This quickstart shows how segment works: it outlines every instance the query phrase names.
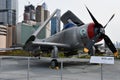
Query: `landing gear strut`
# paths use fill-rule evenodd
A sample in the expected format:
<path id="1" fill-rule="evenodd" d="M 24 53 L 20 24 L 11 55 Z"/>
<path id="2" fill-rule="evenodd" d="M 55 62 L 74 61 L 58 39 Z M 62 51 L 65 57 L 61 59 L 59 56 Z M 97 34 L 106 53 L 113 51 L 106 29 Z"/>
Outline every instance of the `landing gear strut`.
<path id="1" fill-rule="evenodd" d="M 95 54 L 95 47 L 93 46 L 88 53 L 90 56 L 94 56 Z"/>
<path id="2" fill-rule="evenodd" d="M 52 53 L 51 57 L 53 58 L 51 62 L 51 68 L 54 69 L 58 69 L 58 60 L 57 62 L 58 54 L 58 48 L 55 46 L 53 46 Z"/>

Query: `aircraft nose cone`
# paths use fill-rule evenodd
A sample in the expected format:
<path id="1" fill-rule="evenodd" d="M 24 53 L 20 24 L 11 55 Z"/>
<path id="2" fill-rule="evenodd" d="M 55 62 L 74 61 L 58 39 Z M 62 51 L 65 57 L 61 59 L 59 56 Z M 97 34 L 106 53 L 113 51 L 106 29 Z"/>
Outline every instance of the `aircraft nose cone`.
<path id="1" fill-rule="evenodd" d="M 95 35 L 95 29 L 94 31 L 95 27 L 95 24 L 94 23 L 90 23 L 88 26 L 87 33 L 88 31 L 88 36 L 91 40 Z"/>
<path id="2" fill-rule="evenodd" d="M 105 32 L 104 28 L 100 28 L 100 32 L 104 34 Z"/>

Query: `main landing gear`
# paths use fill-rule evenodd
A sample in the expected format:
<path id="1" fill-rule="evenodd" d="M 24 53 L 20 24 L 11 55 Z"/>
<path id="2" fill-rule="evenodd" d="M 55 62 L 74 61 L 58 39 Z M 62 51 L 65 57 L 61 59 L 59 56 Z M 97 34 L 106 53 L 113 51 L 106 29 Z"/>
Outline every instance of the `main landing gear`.
<path id="1" fill-rule="evenodd" d="M 53 69 L 59 69 L 58 64 L 57 57 L 58 59 L 58 48 L 55 46 L 53 46 L 52 53 L 51 57 L 53 58 L 51 62 L 51 66 L 49 66 Z"/>
<path id="2" fill-rule="evenodd" d="M 54 69 L 59 69 L 58 62 L 56 59 L 53 59 L 51 62 L 51 68 Z"/>

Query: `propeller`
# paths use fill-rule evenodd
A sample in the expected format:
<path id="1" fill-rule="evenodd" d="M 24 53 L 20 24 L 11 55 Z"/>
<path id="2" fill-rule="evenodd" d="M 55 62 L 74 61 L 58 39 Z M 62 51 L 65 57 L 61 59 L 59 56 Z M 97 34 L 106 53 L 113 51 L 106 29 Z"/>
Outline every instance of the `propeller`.
<path id="1" fill-rule="evenodd" d="M 86 8 L 90 15 L 95 24 L 99 24 L 97 20 L 95 18 L 87 7 L 86 5 Z"/>
<path id="2" fill-rule="evenodd" d="M 104 27 L 105 29 L 106 27 L 111 20 L 112 20 L 115 15 L 114 13 L 112 16 Z"/>
<path id="3" fill-rule="evenodd" d="M 92 19 L 95 24 L 95 30 L 98 30 L 96 31 L 95 32 L 95 36 L 89 41 L 84 49 L 84 52 L 89 52 L 90 48 L 91 50 L 93 45 L 94 47 L 94 45 L 100 38 L 101 36 L 103 38 L 105 42 L 108 47 L 108 48 L 115 54 L 113 55 L 117 57 L 118 55 L 118 53 L 114 45 L 110 39 L 106 34 L 105 36 L 105 29 L 108 24 L 113 18 L 115 15 L 114 13 L 111 18 L 109 20 L 105 26 L 102 26 L 96 19 L 87 7 L 86 8 L 87 10 Z M 91 53 L 90 55 L 92 55 Z"/>

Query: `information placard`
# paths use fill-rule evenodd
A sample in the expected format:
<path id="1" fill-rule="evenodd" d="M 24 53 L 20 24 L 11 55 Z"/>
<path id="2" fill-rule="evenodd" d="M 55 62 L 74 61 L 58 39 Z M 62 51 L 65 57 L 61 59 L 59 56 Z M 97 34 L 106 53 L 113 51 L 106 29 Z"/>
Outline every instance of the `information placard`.
<path id="1" fill-rule="evenodd" d="M 114 57 L 110 57 L 98 56 L 91 56 L 90 61 L 90 63 L 94 63 L 107 64 L 114 64 Z"/>

